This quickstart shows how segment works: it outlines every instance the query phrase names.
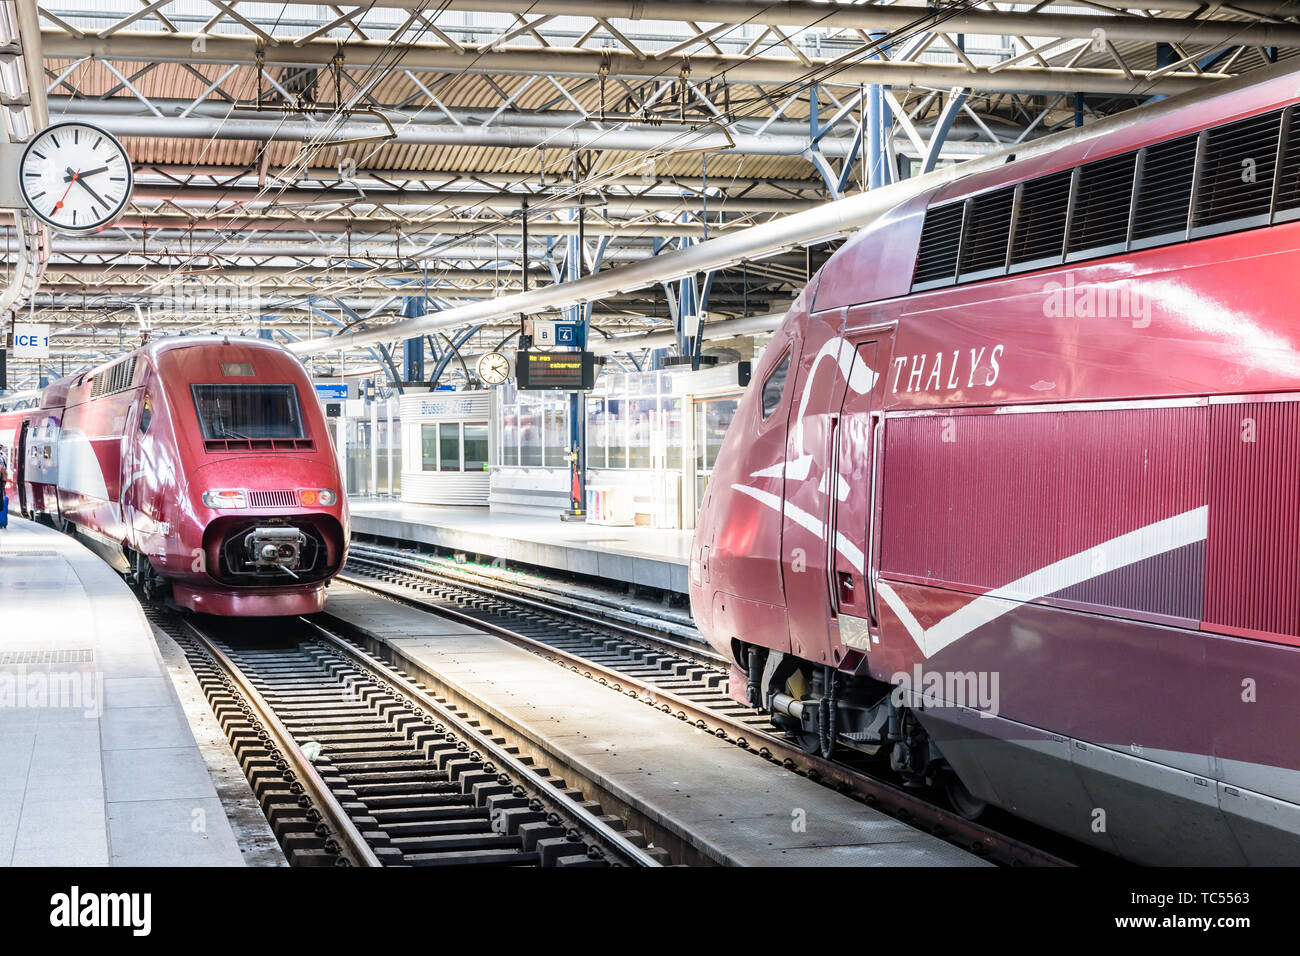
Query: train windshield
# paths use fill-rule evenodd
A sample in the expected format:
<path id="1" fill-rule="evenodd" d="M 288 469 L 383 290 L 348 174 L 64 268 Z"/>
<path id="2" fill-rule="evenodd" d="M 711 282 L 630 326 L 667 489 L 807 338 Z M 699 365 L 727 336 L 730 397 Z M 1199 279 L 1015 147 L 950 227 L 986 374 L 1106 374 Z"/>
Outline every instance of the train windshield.
<path id="1" fill-rule="evenodd" d="M 273 385 L 251 384 L 196 384 L 191 387 L 204 440 L 242 439 L 246 440 L 297 439 L 306 437 L 296 389 L 292 384 Z"/>

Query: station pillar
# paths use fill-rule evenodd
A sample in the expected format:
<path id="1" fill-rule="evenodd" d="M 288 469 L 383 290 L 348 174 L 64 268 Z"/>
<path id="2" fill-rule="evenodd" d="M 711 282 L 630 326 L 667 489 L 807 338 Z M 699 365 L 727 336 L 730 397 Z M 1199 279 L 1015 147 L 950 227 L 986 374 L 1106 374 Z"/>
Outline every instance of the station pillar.
<path id="1" fill-rule="evenodd" d="M 865 156 L 859 161 L 866 162 L 867 181 L 869 188 L 873 189 L 888 185 L 895 179 L 895 172 L 890 166 L 891 153 L 887 140 L 893 134 L 890 109 L 886 96 L 887 85 L 871 84 L 865 92 L 866 112 Z M 872 42 L 879 42 L 887 35 L 883 32 L 873 31 L 870 35 Z M 872 55 L 873 59 L 882 59 L 889 46 L 882 46 L 880 51 Z"/>
<path id="2" fill-rule="evenodd" d="M 569 422 L 570 440 L 568 457 L 570 468 L 569 509 L 563 516 L 565 520 L 586 521 L 587 454 L 585 428 L 586 392 L 571 392 L 569 396 Z M 582 278 L 585 238 L 583 234 L 583 211 L 578 210 L 578 235 L 569 237 L 567 272 L 570 281 Z M 575 305 L 568 308 L 568 319 L 575 327 L 575 346 L 580 351 L 585 351 L 587 342 L 586 310 L 583 305 Z"/>
<path id="3" fill-rule="evenodd" d="M 408 382 L 423 382 L 425 378 L 424 357 L 425 345 L 423 336 L 416 336 L 403 342 L 403 370 L 404 380 Z M 413 296 L 404 298 L 401 315 L 406 318 L 420 317 L 427 313 L 424 296 Z"/>
<path id="4" fill-rule="evenodd" d="M 424 355 L 424 339 L 418 336 L 404 341 L 404 379 L 408 382 L 423 382 L 425 378 Z"/>

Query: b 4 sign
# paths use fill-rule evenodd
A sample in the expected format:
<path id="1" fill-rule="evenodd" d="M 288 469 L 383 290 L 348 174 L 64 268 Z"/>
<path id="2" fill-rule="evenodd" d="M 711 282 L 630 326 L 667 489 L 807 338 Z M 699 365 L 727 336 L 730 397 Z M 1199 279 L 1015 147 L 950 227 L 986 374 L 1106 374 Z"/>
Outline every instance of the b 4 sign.
<path id="1" fill-rule="evenodd" d="M 50 354 L 49 345 L 49 326 L 45 324 L 16 324 L 14 326 L 14 358 L 48 358 Z"/>

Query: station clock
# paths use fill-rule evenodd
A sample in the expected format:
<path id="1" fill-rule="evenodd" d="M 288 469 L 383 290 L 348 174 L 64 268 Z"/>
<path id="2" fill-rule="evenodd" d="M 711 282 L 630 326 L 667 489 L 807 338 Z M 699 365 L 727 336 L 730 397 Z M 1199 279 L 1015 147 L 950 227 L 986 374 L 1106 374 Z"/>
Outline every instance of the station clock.
<path id="1" fill-rule="evenodd" d="M 54 124 L 40 132 L 26 146 L 19 165 L 19 179 L 22 196 L 32 213 L 56 230 L 69 233 L 92 232 L 112 222 L 121 212 L 130 198 L 133 184 L 132 166 L 125 149 L 117 139 L 102 129 L 79 121 Z"/>
<path id="2" fill-rule="evenodd" d="M 503 384 L 509 379 L 511 372 L 509 359 L 504 354 L 494 351 L 482 355 L 477 364 L 477 372 L 481 382 L 486 385 L 493 386 Z"/>

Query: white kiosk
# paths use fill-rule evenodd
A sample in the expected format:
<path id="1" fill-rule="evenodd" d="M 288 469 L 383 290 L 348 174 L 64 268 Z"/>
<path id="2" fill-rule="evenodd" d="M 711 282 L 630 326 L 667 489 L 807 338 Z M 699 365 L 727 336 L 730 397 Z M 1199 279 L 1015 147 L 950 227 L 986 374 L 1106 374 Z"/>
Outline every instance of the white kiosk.
<path id="1" fill-rule="evenodd" d="M 401 396 L 402 460 L 401 500 L 420 504 L 487 506 L 489 502 L 491 445 L 495 440 L 490 427 L 493 389 L 457 392 L 431 392 Z"/>

